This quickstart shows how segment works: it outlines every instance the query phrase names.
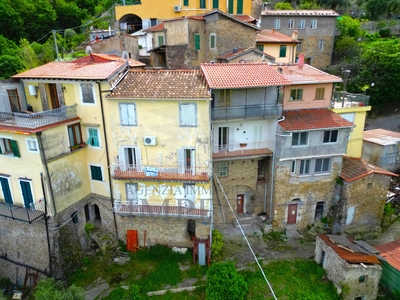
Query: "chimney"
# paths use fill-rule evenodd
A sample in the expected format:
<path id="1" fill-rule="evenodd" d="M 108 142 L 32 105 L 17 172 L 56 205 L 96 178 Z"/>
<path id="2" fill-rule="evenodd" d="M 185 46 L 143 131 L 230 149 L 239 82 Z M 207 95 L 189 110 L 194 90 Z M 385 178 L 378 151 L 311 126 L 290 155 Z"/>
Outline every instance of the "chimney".
<path id="1" fill-rule="evenodd" d="M 298 65 L 299 67 L 303 67 L 304 65 L 304 55 L 302 52 L 300 55 L 299 53 Z"/>
<path id="2" fill-rule="evenodd" d="M 292 33 L 292 39 L 297 40 L 298 35 L 298 31 L 294 30 Z"/>

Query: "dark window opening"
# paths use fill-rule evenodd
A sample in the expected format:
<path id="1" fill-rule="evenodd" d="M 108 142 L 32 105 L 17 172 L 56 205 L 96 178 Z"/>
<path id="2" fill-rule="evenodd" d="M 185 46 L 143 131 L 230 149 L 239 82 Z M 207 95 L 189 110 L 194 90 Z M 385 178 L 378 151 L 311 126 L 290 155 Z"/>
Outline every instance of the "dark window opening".
<path id="1" fill-rule="evenodd" d="M 72 215 L 71 213 L 71 217 L 73 224 L 77 224 L 79 221 L 78 215 L 78 211 L 75 211 Z"/>

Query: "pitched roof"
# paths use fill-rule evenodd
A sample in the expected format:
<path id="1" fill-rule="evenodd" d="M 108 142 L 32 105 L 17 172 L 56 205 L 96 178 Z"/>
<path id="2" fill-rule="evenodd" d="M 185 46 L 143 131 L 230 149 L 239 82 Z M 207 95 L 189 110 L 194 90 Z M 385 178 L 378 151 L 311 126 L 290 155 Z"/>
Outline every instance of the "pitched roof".
<path id="1" fill-rule="evenodd" d="M 121 57 L 121 56 L 113 54 L 98 54 L 92 53 L 92 61 L 96 63 L 101 62 L 115 61 L 126 60 Z M 147 65 L 139 61 L 132 59 L 127 59 L 127 60 L 130 67 L 144 67 Z M 73 61 L 71 62 L 77 63 L 88 62 L 90 59 L 89 55 L 85 57 L 81 58 Z"/>
<path id="2" fill-rule="evenodd" d="M 253 24 L 257 23 L 257 19 L 248 15 L 234 15 L 232 16 L 244 22 L 250 23 Z"/>
<path id="3" fill-rule="evenodd" d="M 301 42 L 300 41 L 296 39 L 292 39 L 291 37 L 277 31 L 273 29 L 263 29 L 263 30 L 259 32 L 256 36 L 256 42 L 261 43 L 289 43 L 298 44 Z"/>
<path id="4" fill-rule="evenodd" d="M 292 83 L 265 63 L 243 63 L 221 64 L 213 64 L 205 63 L 200 66 L 206 78 L 208 84 L 210 88 L 219 89 L 244 88 L 261 87 L 270 86 L 289 85 Z"/>
<path id="5" fill-rule="evenodd" d="M 209 91 L 203 75 L 199 70 L 151 70 L 139 71 L 133 70 L 129 72 L 115 88 L 111 94 L 105 97 L 111 99 L 211 99 Z"/>
<path id="6" fill-rule="evenodd" d="M 275 60 L 275 57 L 271 56 L 272 55 L 267 54 L 260 50 L 256 48 L 237 48 L 237 49 L 224 54 L 217 57 L 216 59 L 225 60 L 229 61 L 230 60 L 241 56 L 247 54 L 251 52 L 254 52 L 260 55 L 260 57 L 265 56 L 272 60 Z"/>
<path id="7" fill-rule="evenodd" d="M 375 255 L 370 253 L 367 249 L 363 248 L 362 246 L 352 239 L 344 236 L 332 235 L 322 235 L 322 234 L 318 236 L 322 240 L 344 260 L 350 263 L 357 263 L 378 264 L 380 263 L 379 259 Z M 342 247 L 344 247 L 351 250 L 350 252 Z"/>
<path id="8" fill-rule="evenodd" d="M 274 64 L 270 66 L 276 70 L 279 70 L 283 76 L 292 82 L 292 84 L 306 84 L 323 83 L 327 83 L 342 82 L 342 78 L 327 73 L 307 64 L 299 65 L 301 64 L 288 64 L 282 65 Z"/>
<path id="9" fill-rule="evenodd" d="M 224 12 L 217 9 L 212 11 L 211 11 L 202 15 L 204 17 L 205 17 L 209 16 L 213 14 L 217 14 L 222 15 L 230 19 L 243 24 L 256 30 L 260 30 L 260 28 L 255 25 L 252 24 L 248 22 L 229 14 Z"/>
<path id="10" fill-rule="evenodd" d="M 400 141 L 400 133 L 383 129 L 372 129 L 374 130 L 370 130 L 364 131 L 363 136 L 363 140 L 366 141 L 377 144 L 385 146 L 390 145 L 395 145 L 399 143 Z"/>
<path id="11" fill-rule="evenodd" d="M 264 10 L 260 13 L 263 15 L 286 15 L 291 16 L 289 15 L 298 16 L 318 16 L 325 17 L 323 16 L 332 17 L 336 17 L 340 15 L 333 10 Z"/>
<path id="12" fill-rule="evenodd" d="M 386 243 L 387 244 L 375 245 L 374 248 L 375 248 L 380 252 L 379 256 L 384 257 L 390 265 L 400 271 L 400 239 L 392 242 Z"/>
<path id="13" fill-rule="evenodd" d="M 356 180 L 367 176 L 373 174 L 379 174 L 398 177 L 399 175 L 386 170 L 363 159 L 344 156 L 342 163 L 342 168 L 341 172 L 340 177 L 347 182 L 351 182 Z"/>
<path id="14" fill-rule="evenodd" d="M 27 71 L 12 76 L 12 78 L 41 79 L 56 79 L 95 80 L 107 80 L 113 77 L 117 73 L 129 65 L 127 61 L 121 58 L 118 60 L 111 60 L 92 55 L 93 56 L 87 56 L 76 61 L 66 62 L 51 62 Z M 97 62 L 94 60 L 101 61 L 103 62 Z"/>
<path id="15" fill-rule="evenodd" d="M 148 28 L 142 31 L 147 32 L 156 32 L 163 31 L 164 29 L 164 24 L 163 22 L 161 23 L 156 25 L 152 27 Z"/>
<path id="16" fill-rule="evenodd" d="M 286 131 L 302 131 L 307 130 L 328 129 L 337 128 L 354 127 L 354 124 L 348 121 L 337 114 L 333 112 L 327 108 L 318 108 L 314 109 L 309 109 L 289 110 L 283 112 L 284 120 L 279 122 L 281 128 Z"/>

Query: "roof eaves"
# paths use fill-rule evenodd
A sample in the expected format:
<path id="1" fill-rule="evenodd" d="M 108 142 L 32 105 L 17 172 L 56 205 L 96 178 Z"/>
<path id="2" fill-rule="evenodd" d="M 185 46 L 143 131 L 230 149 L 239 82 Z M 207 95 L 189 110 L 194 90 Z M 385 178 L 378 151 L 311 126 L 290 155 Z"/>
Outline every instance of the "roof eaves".
<path id="1" fill-rule="evenodd" d="M 205 17 L 203 16 L 208 16 L 216 13 L 220 14 L 230 19 L 235 21 L 252 28 L 258 31 L 262 30 L 258 27 L 246 22 L 232 16 L 217 9 L 210 12 L 206 13 L 201 16 Z"/>

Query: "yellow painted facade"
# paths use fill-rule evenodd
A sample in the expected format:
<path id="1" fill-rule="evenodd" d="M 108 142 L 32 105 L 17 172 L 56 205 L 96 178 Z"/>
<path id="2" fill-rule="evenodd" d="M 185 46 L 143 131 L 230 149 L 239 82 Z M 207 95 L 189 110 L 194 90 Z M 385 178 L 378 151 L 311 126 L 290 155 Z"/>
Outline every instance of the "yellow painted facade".
<path id="1" fill-rule="evenodd" d="M 263 48 L 263 52 L 271 56 L 275 57 L 275 63 L 295 63 L 296 61 L 297 45 L 295 44 L 288 44 L 283 42 L 279 43 L 269 43 L 257 42 L 257 47 L 262 46 Z M 286 45 L 286 54 L 284 57 L 280 57 L 280 48 L 282 45 Z"/>

